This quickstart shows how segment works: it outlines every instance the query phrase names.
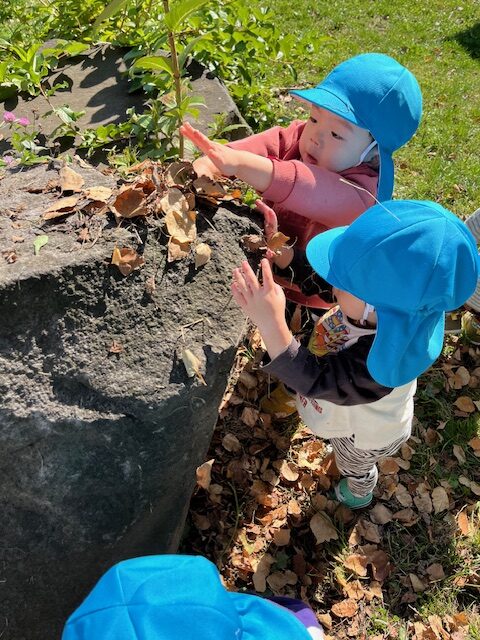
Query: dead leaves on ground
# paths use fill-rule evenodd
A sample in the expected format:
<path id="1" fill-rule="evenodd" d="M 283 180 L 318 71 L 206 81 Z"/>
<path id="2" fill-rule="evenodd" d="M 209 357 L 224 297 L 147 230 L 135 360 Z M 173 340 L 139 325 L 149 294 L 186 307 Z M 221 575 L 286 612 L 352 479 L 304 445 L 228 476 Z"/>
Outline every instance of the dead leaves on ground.
<path id="1" fill-rule="evenodd" d="M 262 594 L 289 595 L 302 598 L 312 605 L 330 638 L 364 637 L 365 627 L 381 602 L 387 610 L 393 600 L 396 607 L 409 612 L 405 622 L 409 637 L 419 640 L 459 640 L 466 637 L 466 621 L 461 614 L 417 619 L 411 607 L 434 588 L 447 588 L 453 579 L 457 587 L 480 583 L 475 568 L 461 567 L 453 578 L 441 548 L 451 539 L 470 540 L 480 524 L 475 509 L 478 472 L 460 473 L 458 483 L 472 496 L 459 514 L 454 513 L 465 501 L 447 480 L 433 481 L 414 470 L 420 452 L 442 441 L 442 424 L 437 427 L 417 424 L 415 436 L 393 457 L 382 461 L 375 505 L 359 513 L 354 513 L 330 498 L 329 490 L 339 473 L 325 444 L 301 426 L 296 431 L 291 421 L 275 421 L 259 409 L 259 401 L 267 389 L 267 379 L 251 358 L 241 352 L 238 356 L 236 384 L 228 389 L 220 409 L 220 420 L 208 456 L 215 460 L 208 489 L 198 490 L 192 501 L 190 511 L 192 526 L 185 549 L 203 554 L 217 562 L 225 582 L 232 590 L 253 589 Z M 474 437 L 468 441 L 468 447 L 451 447 L 431 465 L 446 465 L 458 469 L 480 455 L 480 438 Z M 419 529 L 428 537 L 429 561 L 406 566 L 403 558 L 392 553 L 391 538 L 398 538 L 398 545 L 408 553 L 415 548 Z M 480 361 L 479 352 L 463 346 L 460 355 Z M 384 633 L 375 638 L 397 638 L 397 630 L 387 625 Z M 251 342 L 259 347 L 258 334 L 254 333 Z M 457 372 L 462 363 L 456 362 L 451 370 Z M 459 376 L 466 382 L 467 376 L 461 370 Z"/>
<path id="2" fill-rule="evenodd" d="M 161 165 L 148 160 L 130 169 L 130 180 L 114 188 L 99 185 L 86 187 L 84 178 L 70 166 L 65 164 L 59 170 L 57 179 L 48 181 L 45 187 L 27 189 L 34 193 L 57 193 L 59 197 L 51 202 L 41 214 L 44 224 L 61 225 L 63 230 L 70 228 L 78 233 L 77 240 L 84 244 L 92 239 L 91 229 L 93 216 L 106 216 L 111 213 L 118 225 L 128 224 L 132 221 L 142 220 L 148 225 L 150 219 L 159 218 L 163 229 L 168 239 L 167 260 L 172 263 L 193 254 L 195 269 L 199 269 L 210 261 L 212 250 L 206 243 L 197 243 L 197 208 L 201 203 L 217 207 L 221 201 L 239 200 L 242 194 L 239 189 L 231 188 L 228 180 L 213 181 L 205 177 L 198 178 L 190 162 L 175 162 L 168 165 Z M 124 276 L 143 265 L 143 259 L 134 256 L 134 250 L 127 247 L 115 249 L 111 263 L 117 266 Z M 11 264 L 19 259 L 14 250 L 3 251 L 3 258 Z M 71 222 L 73 213 L 80 217 L 75 223 Z"/>

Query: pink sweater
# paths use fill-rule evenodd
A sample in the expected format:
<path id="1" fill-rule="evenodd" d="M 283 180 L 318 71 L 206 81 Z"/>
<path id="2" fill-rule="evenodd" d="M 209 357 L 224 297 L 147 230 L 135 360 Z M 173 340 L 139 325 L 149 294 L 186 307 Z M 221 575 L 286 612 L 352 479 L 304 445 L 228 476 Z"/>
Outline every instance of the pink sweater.
<path id="1" fill-rule="evenodd" d="M 376 201 L 368 194 L 338 180 L 342 177 L 376 195 L 377 191 L 378 172 L 365 164 L 337 173 L 304 162 L 300 159 L 299 140 L 306 122 L 297 120 L 293 122 L 286 128 L 274 127 L 264 132 L 230 143 L 229 147 L 248 151 L 271 159 L 274 169 L 271 184 L 262 194 L 263 199 L 278 213 L 279 229 L 293 241 L 296 247 L 303 249 L 311 238 L 327 229 L 339 226 L 348 225 Z M 306 297 L 297 286 L 282 280 L 281 284 L 286 290 L 287 298 L 301 304 L 315 308 L 324 308 L 329 306 L 317 296 Z"/>

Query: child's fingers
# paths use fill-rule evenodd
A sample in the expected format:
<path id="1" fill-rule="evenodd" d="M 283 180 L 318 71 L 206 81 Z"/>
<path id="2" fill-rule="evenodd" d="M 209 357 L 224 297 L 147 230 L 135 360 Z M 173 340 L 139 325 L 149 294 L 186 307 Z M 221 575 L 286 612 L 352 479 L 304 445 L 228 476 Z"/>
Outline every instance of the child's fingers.
<path id="1" fill-rule="evenodd" d="M 235 268 L 233 272 L 233 281 L 237 288 L 244 296 L 244 297 L 248 296 L 251 291 L 248 283 L 245 278 L 243 271 L 239 268 Z"/>
<path id="2" fill-rule="evenodd" d="M 261 200 L 258 199 L 255 204 L 257 209 L 261 212 L 264 217 L 265 225 L 265 230 L 268 236 L 272 235 L 278 231 L 278 222 L 277 217 L 275 213 L 272 208 L 267 205 Z"/>
<path id="3" fill-rule="evenodd" d="M 184 123 L 180 128 L 180 133 L 186 137 L 194 143 L 203 153 L 207 153 L 211 149 L 212 145 L 211 141 L 203 134 L 198 130 L 194 128 L 188 123 Z"/>
<path id="4" fill-rule="evenodd" d="M 260 284 L 256 275 L 253 271 L 248 262 L 246 260 L 242 262 L 241 271 L 245 282 L 248 287 L 252 292 L 257 290 L 260 288 Z"/>
<path id="5" fill-rule="evenodd" d="M 243 309 L 245 309 L 247 304 L 245 299 L 236 282 L 234 281 L 231 285 L 231 289 L 232 295 L 236 303 Z"/>
<path id="6" fill-rule="evenodd" d="M 270 263 L 267 259 L 263 258 L 261 262 L 262 273 L 263 279 L 263 289 L 268 290 L 274 289 L 275 285 L 274 278 L 273 280 L 273 275 Z"/>

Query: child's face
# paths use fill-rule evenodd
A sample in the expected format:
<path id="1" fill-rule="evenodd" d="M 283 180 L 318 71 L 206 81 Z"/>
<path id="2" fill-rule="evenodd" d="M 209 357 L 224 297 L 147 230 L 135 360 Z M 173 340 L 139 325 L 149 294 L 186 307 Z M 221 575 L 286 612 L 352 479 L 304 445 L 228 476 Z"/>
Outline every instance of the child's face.
<path id="1" fill-rule="evenodd" d="M 358 164 L 362 153 L 372 141 L 372 137 L 368 131 L 350 123 L 342 118 L 322 108 L 312 106 L 309 118 L 299 140 L 299 150 L 303 162 L 336 172 L 342 171 Z"/>
<path id="2" fill-rule="evenodd" d="M 365 302 L 353 295 L 336 287 L 332 287 L 332 294 L 337 301 L 343 313 L 343 314 L 356 321 L 362 320 L 365 309 Z M 375 311 L 371 311 L 366 319 L 369 323 L 376 324 L 377 319 Z"/>

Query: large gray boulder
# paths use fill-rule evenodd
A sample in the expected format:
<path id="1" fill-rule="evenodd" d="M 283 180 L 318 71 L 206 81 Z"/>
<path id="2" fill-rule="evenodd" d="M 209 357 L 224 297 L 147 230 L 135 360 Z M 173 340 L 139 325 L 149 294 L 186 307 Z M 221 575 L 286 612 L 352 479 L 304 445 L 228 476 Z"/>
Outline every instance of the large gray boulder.
<path id="1" fill-rule="evenodd" d="M 196 271 L 192 258 L 166 264 L 166 236 L 155 226 L 133 225 L 126 229 L 108 225 L 95 243 L 80 244 L 64 224 L 46 230 L 40 214 L 52 195 L 26 192 L 27 188 L 43 186 L 58 173 L 43 167 L 11 173 L 0 182 L 0 267 L 0 506 L 2 513 L 0 528 L 0 635 L 3 640 L 42 640 L 58 638 L 64 621 L 102 573 L 113 562 L 143 554 L 176 551 L 194 483 L 196 467 L 204 461 L 244 320 L 230 298 L 229 285 L 231 270 L 244 256 L 239 240 L 244 233 L 259 232 L 244 210 L 234 207 L 206 210 L 198 216 L 199 239 L 212 247 L 212 260 Z M 144 248 L 145 267 L 125 277 L 109 262 L 115 244 Z M 200 360 L 205 383 L 188 377 L 180 355 L 186 345 Z M 75 167 L 89 186 L 114 183 L 114 179 L 91 169 Z M 34 256 L 32 243 L 39 232 L 48 233 L 49 242 Z M 146 281 L 154 275 L 157 287 L 152 296 L 146 292 Z M 5 258 L 13 245 L 19 259 L 10 265 Z M 110 352 L 114 340 L 121 348 L 120 354 Z"/>

